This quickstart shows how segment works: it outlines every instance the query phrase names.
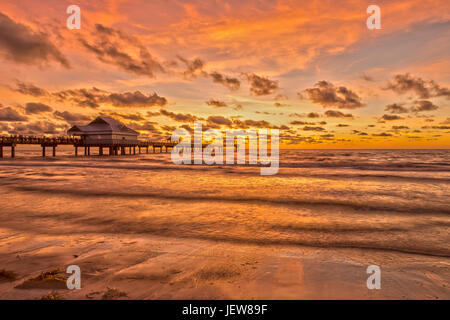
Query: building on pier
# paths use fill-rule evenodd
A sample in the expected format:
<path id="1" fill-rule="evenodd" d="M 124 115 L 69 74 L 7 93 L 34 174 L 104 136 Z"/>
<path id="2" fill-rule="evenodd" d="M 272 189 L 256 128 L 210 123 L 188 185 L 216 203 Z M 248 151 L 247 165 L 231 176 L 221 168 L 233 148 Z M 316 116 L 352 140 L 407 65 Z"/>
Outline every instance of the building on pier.
<path id="1" fill-rule="evenodd" d="M 120 122 L 112 118 L 103 116 L 100 116 L 85 126 L 75 125 L 67 131 L 67 134 L 73 136 L 79 136 L 82 141 L 83 145 L 131 145 L 138 144 L 138 138 L 139 133 L 129 128 Z"/>

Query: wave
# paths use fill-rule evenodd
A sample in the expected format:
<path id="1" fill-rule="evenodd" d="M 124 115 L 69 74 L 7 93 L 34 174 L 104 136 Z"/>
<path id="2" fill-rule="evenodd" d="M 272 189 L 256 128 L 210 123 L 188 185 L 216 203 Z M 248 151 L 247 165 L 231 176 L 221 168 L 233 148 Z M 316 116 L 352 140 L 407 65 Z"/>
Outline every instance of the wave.
<path id="1" fill-rule="evenodd" d="M 12 186 L 11 188 L 18 191 L 32 192 L 36 192 L 44 194 L 55 194 L 64 195 L 87 198 L 102 197 L 124 198 L 128 199 L 139 198 L 147 198 L 191 202 L 209 201 L 247 204 L 251 203 L 264 204 L 278 206 L 295 206 L 299 207 L 310 206 L 339 207 L 347 208 L 359 211 L 377 211 L 420 214 L 450 214 L 450 207 L 446 206 L 445 207 L 397 206 L 386 204 L 370 204 L 366 202 L 353 202 L 344 200 L 330 199 L 294 199 L 251 197 L 252 196 L 240 197 L 212 196 L 207 196 L 196 194 L 181 194 L 150 192 L 141 192 L 141 193 L 106 191 L 74 189 L 68 190 L 52 188 L 25 186 Z"/>

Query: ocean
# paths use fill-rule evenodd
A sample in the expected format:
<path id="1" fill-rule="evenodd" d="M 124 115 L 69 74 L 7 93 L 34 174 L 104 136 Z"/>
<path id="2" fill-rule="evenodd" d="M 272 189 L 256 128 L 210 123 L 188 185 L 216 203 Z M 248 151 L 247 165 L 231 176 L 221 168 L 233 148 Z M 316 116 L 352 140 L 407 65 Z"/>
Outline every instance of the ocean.
<path id="1" fill-rule="evenodd" d="M 16 159 L 10 159 L 6 147 L 4 151 L 6 157 L 0 160 L 0 191 L 2 202 L 0 207 L 1 235 L 7 237 L 13 234 L 73 235 L 82 237 L 87 234 L 154 235 L 171 239 L 195 239 L 237 244 L 273 245 L 289 247 L 354 248 L 384 252 L 413 254 L 419 256 L 434 256 L 446 259 L 450 256 L 450 150 L 280 150 L 280 168 L 278 174 L 271 176 L 261 176 L 258 166 L 240 165 L 173 165 L 169 153 L 144 154 L 133 156 L 74 157 L 72 147 L 58 147 L 56 158 L 40 158 L 40 147 L 19 146 Z"/>

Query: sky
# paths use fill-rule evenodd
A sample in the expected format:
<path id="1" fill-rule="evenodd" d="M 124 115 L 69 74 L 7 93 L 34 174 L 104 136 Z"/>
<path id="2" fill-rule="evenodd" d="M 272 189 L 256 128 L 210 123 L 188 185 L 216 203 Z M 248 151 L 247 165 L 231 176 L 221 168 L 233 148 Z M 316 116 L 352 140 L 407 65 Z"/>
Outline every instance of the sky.
<path id="1" fill-rule="evenodd" d="M 192 129 L 194 121 L 202 121 L 204 129 L 279 129 L 281 148 L 450 148 L 450 2 L 446 0 L 354 1 L 311 0 L 307 1 L 243 0 L 237 1 L 126 0 L 82 1 L 47 0 L 35 1 L 0 1 L 0 134 L 63 135 L 73 124 L 86 124 L 99 115 L 111 116 L 140 132 L 142 139 L 167 139 L 176 128 Z M 66 28 L 67 6 L 77 4 L 81 10 L 81 26 L 80 30 Z M 368 5 L 379 5 L 381 12 L 381 29 L 369 30 L 366 25 Z"/>

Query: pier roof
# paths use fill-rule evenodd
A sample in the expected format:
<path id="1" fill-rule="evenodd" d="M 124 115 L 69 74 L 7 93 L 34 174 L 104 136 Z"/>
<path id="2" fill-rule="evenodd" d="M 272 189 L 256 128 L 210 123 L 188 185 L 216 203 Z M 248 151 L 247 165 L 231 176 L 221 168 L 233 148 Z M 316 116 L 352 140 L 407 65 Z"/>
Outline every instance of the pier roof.
<path id="1" fill-rule="evenodd" d="M 103 116 L 99 116 L 87 125 L 82 126 L 78 125 L 75 125 L 66 132 L 70 135 L 89 134 L 97 134 L 101 132 L 104 133 L 117 133 L 135 135 L 139 135 L 139 133 L 129 128 L 122 123 L 115 119 L 109 117 Z"/>

